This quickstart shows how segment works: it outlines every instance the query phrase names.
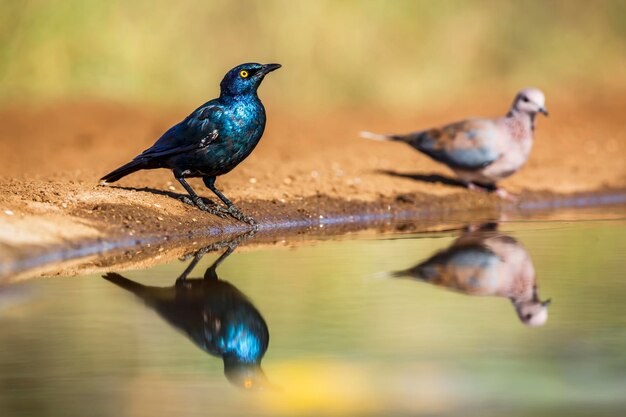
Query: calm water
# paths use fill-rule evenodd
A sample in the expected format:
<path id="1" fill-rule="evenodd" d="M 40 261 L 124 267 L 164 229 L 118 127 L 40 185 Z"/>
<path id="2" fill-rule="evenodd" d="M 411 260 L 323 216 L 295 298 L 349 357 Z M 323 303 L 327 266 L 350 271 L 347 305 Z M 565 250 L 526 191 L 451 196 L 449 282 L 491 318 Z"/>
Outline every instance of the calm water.
<path id="1" fill-rule="evenodd" d="M 383 416 L 421 415 L 468 416 L 626 416 L 626 220 L 603 220 L 574 222 L 550 221 L 474 226 L 470 230 L 430 234 L 366 235 L 314 243 L 239 250 L 220 258 L 225 249 L 187 260 L 143 270 L 110 272 L 105 280 L 100 276 L 40 278 L 0 290 L 0 416 L 219 416 L 223 415 L 302 416 L 346 415 Z M 190 262 L 198 263 L 189 273 Z"/>

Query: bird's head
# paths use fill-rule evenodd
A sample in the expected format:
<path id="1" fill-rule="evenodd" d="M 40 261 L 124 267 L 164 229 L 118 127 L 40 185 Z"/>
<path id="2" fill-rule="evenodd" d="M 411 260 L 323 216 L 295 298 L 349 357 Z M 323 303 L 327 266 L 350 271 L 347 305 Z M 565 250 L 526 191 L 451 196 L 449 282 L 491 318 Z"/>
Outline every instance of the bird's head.
<path id="1" fill-rule="evenodd" d="M 238 66 L 230 70 L 225 76 L 220 85 L 222 96 L 235 96 L 251 94 L 255 93 L 266 74 L 281 67 L 281 64 L 269 64 L 247 63 Z"/>
<path id="2" fill-rule="evenodd" d="M 551 303 L 549 299 L 545 301 L 535 300 L 523 303 L 516 304 L 516 311 L 522 323 L 530 327 L 538 327 L 542 326 L 547 322 L 548 316 L 548 308 Z"/>
<path id="3" fill-rule="evenodd" d="M 225 360 L 224 374 L 231 384 L 248 391 L 258 391 L 270 388 L 270 384 L 265 374 L 259 364 L 254 363 L 230 362 Z"/>
<path id="4" fill-rule="evenodd" d="M 547 116 L 548 112 L 545 106 L 545 96 L 541 90 L 534 88 L 526 88 L 518 92 L 512 106 L 512 112 L 525 113 L 533 116 L 537 113 L 541 113 Z"/>

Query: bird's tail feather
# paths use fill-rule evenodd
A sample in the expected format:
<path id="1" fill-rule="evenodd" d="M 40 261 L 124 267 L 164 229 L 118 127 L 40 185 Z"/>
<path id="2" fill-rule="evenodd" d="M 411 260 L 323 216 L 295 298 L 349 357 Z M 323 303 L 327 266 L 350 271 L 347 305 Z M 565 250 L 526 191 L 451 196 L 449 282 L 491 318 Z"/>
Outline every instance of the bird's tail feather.
<path id="1" fill-rule="evenodd" d="M 383 272 L 378 272 L 372 275 L 372 278 L 375 279 L 384 280 L 392 278 L 402 278 L 407 276 L 407 275 L 406 271 L 381 271 Z"/>
<path id="2" fill-rule="evenodd" d="M 102 276 L 103 278 L 128 291 L 140 297 L 146 293 L 149 287 L 143 285 L 128 279 L 116 273 L 108 273 Z"/>
<path id="3" fill-rule="evenodd" d="M 359 134 L 362 138 L 379 141 L 391 141 L 398 140 L 394 135 L 390 135 L 380 134 L 375 133 L 366 131 L 361 131 Z"/>
<path id="4" fill-rule="evenodd" d="M 145 160 L 141 159 L 136 159 L 120 167 L 104 176 L 100 180 L 102 184 L 115 182 L 124 177 L 139 170 L 147 168 Z"/>
<path id="5" fill-rule="evenodd" d="M 409 144 L 413 144 L 417 140 L 421 139 L 421 132 L 412 133 L 403 135 L 391 134 L 379 134 L 366 131 L 359 132 L 361 137 L 367 139 L 379 141 L 395 141 L 404 142 Z"/>

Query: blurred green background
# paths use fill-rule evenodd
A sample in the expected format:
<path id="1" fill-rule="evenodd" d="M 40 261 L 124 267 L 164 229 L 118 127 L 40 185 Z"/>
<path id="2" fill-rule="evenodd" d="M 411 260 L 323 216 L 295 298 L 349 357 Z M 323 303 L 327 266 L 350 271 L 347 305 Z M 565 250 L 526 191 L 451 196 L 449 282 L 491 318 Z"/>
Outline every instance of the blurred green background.
<path id="1" fill-rule="evenodd" d="M 273 76 L 272 85 L 263 87 L 263 95 L 288 106 L 366 106 L 374 103 L 384 106 L 427 106 L 487 88 L 515 91 L 520 86 L 535 85 L 545 89 L 623 90 L 626 83 L 626 1 L 542 1 L 314 1 L 284 0 L 267 1 L 227 0 L 148 1 L 94 0 L 0 0 L 0 102 L 83 98 L 107 99 L 144 103 L 184 103 L 215 97 L 222 75 L 233 66 L 246 61 L 281 62 L 285 69 Z"/>

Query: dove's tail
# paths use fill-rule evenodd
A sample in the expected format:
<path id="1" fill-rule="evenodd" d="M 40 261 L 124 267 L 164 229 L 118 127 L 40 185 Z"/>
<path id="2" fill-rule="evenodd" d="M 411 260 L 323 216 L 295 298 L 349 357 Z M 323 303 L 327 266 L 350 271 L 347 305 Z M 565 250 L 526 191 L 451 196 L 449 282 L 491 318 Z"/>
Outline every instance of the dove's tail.
<path id="1" fill-rule="evenodd" d="M 392 278 L 400 278 L 407 277 L 408 275 L 406 271 L 383 271 L 381 272 L 375 273 L 372 277 L 372 278 L 377 279 L 384 280 Z"/>
<path id="2" fill-rule="evenodd" d="M 412 146 L 417 147 L 422 141 L 425 132 L 418 132 L 401 135 L 395 134 L 387 134 L 389 135 L 372 133 L 372 132 L 363 131 L 359 133 L 361 137 L 367 139 L 381 141 L 397 141 L 406 143 Z"/>
<path id="3" fill-rule="evenodd" d="M 367 139 L 379 141 L 392 141 L 401 140 L 399 136 L 393 135 L 378 134 L 376 133 L 365 131 L 361 131 L 359 134 L 360 137 Z"/>

